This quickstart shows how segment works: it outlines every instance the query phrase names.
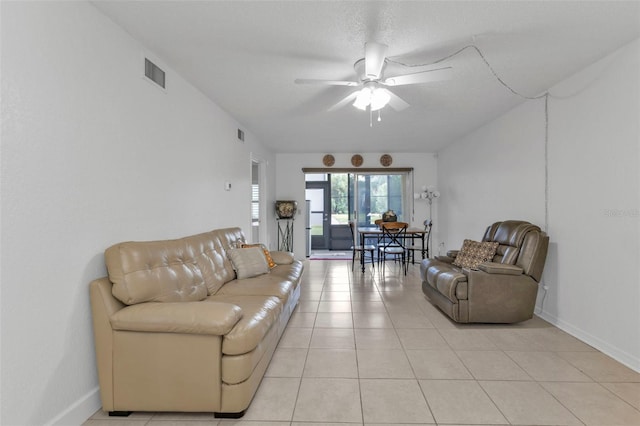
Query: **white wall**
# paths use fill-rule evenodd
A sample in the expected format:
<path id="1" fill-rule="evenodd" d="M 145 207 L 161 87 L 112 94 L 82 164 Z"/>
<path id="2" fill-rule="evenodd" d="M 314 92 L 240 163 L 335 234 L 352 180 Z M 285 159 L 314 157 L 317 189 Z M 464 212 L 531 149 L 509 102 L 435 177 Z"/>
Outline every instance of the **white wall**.
<path id="1" fill-rule="evenodd" d="M 89 281 L 105 274 L 103 250 L 117 241 L 173 238 L 226 226 L 241 226 L 247 232 L 250 228 L 250 155 L 268 161 L 268 191 L 271 205 L 275 194 L 275 158 L 247 131 L 245 144 L 236 139 L 238 123 L 167 67 L 167 92 L 163 92 L 142 77 L 142 47 L 88 2 L 2 2 L 2 208 L 2 272 L 2 366 L 1 385 L 2 425 L 34 425 L 55 422 L 66 424 L 80 423 L 99 407 L 88 288 Z M 232 182 L 232 191 L 224 191 L 223 181 Z"/>
<path id="2" fill-rule="evenodd" d="M 640 131 L 640 41 L 635 41 L 550 89 L 548 154 L 548 231 L 551 241 L 543 281 L 550 288 L 543 305 L 539 297 L 538 309 L 543 308 L 541 316 L 635 369 L 640 370 L 640 191 Z M 448 249 L 458 248 L 463 238 L 479 239 L 488 224 L 501 219 L 524 219 L 545 227 L 545 124 L 544 99 L 527 102 L 439 152 L 438 179 L 443 194 L 439 214 L 442 219 L 442 238 Z"/>
<path id="3" fill-rule="evenodd" d="M 439 212 L 441 219 L 441 243 L 445 243 L 442 254 L 447 250 L 460 248 L 465 238 L 480 240 L 487 226 L 497 221 L 509 219 L 527 220 L 544 227 L 544 101 L 531 101 L 517 107 L 495 121 L 458 141 L 439 153 L 438 164 L 438 177 L 441 193 Z"/>
<path id="4" fill-rule="evenodd" d="M 294 250 L 297 258 L 305 258 L 305 213 L 304 209 L 305 191 L 305 182 L 302 167 L 323 168 L 322 159 L 326 153 L 306 154 L 281 154 L 276 154 L 277 167 L 276 176 L 277 199 L 292 200 L 298 201 L 298 214 L 294 223 Z M 414 184 L 416 193 L 424 186 L 437 186 L 437 160 L 435 155 L 430 153 L 397 153 L 389 152 L 393 159 L 392 167 L 414 167 Z M 414 202 L 414 216 L 411 222 L 413 226 L 422 227 L 422 222 L 430 216 L 427 201 L 419 200 Z M 350 161 L 353 153 L 334 153 L 335 161 L 333 168 L 352 168 Z M 362 168 L 380 167 L 379 159 L 382 153 L 360 153 L 364 159 Z M 437 247 L 438 229 L 437 207 L 439 200 L 434 201 L 433 216 L 434 225 L 433 232 L 434 239 L 433 247 Z"/>
<path id="5" fill-rule="evenodd" d="M 615 357 L 640 372 L 640 67 L 640 39 L 552 88 L 550 92 L 556 96 L 549 102 L 549 233 L 554 241 L 545 278 L 550 288 L 544 307 L 544 317 Z"/>

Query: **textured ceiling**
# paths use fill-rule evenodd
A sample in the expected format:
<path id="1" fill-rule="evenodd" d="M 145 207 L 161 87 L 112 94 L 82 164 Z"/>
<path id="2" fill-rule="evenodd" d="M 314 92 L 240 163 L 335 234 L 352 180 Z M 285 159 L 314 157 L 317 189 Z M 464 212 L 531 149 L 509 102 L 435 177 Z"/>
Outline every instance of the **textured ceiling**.
<path id="1" fill-rule="evenodd" d="M 394 92 L 412 105 L 399 113 L 387 107 L 382 110 L 382 121 L 369 128 L 369 114 L 349 106 L 328 113 L 328 108 L 352 92 L 355 88 L 299 85 L 293 83 L 296 78 L 355 80 L 354 62 L 364 56 L 364 42 L 375 41 L 389 45 L 387 56 L 407 64 L 426 64 L 447 56 L 470 44 L 477 46 L 498 75 L 515 90 L 527 96 L 538 95 L 559 81 L 640 36 L 640 2 L 584 1 L 386 1 L 94 1 L 94 5 L 111 18 L 273 149 L 279 152 L 433 152 L 491 120 L 523 101 L 499 83 L 476 50 L 467 49 L 440 64 L 454 67 L 454 77 L 450 81 L 392 88 Z M 384 72 L 386 77 L 422 70 L 389 64 Z"/>

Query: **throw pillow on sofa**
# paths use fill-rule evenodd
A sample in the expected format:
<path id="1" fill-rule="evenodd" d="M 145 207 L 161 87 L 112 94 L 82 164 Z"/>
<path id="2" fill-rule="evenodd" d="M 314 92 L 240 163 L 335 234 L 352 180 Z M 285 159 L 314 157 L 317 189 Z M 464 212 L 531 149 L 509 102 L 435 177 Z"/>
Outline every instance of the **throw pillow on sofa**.
<path id="1" fill-rule="evenodd" d="M 491 261 L 497 250 L 499 243 L 497 242 L 481 242 L 465 239 L 462 246 L 453 263 L 455 265 L 462 268 L 477 269 L 480 264 L 484 262 Z"/>
<path id="2" fill-rule="evenodd" d="M 271 253 L 271 256 L 274 262 L 278 265 L 289 265 L 293 263 L 295 259 L 294 258 L 293 253 L 289 252 L 281 251 L 275 251 Z"/>
<path id="3" fill-rule="evenodd" d="M 274 268 L 276 266 L 276 262 L 272 259 L 270 252 L 264 244 L 241 244 L 240 248 L 246 248 L 257 247 L 261 248 L 263 252 L 268 265 L 270 269 Z"/>
<path id="4" fill-rule="evenodd" d="M 270 270 L 263 251 L 261 247 L 251 247 L 247 248 L 235 248 L 228 251 L 228 255 L 230 259 L 237 276 L 237 279 L 249 278 L 268 273 Z"/>

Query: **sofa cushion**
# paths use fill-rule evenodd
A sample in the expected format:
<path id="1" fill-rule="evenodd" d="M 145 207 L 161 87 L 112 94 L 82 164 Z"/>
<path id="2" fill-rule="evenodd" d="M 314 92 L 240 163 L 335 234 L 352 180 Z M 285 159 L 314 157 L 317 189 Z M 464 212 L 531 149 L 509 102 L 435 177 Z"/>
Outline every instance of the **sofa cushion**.
<path id="1" fill-rule="evenodd" d="M 294 263 L 295 259 L 294 258 L 293 253 L 285 251 L 272 251 L 271 255 L 275 263 L 279 265 L 288 265 Z"/>
<path id="2" fill-rule="evenodd" d="M 466 276 L 466 273 L 463 269 L 453 265 L 452 263 L 443 262 L 437 259 L 425 259 L 421 266 L 421 273 L 423 273 L 422 279 L 434 288 L 437 288 L 437 283 L 439 275 L 445 272 L 451 272 L 460 273 Z M 422 272 L 423 268 L 425 272 Z"/>
<path id="3" fill-rule="evenodd" d="M 433 266 L 433 262 L 437 260 L 432 258 L 428 258 L 423 260 L 422 261 L 420 265 L 420 276 L 422 281 L 427 281 L 427 272 L 430 267 Z"/>
<path id="4" fill-rule="evenodd" d="M 110 281 L 113 282 L 113 295 L 125 304 L 130 305 L 145 302 L 186 302 L 203 300 L 207 295 L 207 287 L 196 258 L 199 253 L 184 239 L 174 240 L 142 242 L 124 242 L 108 248 L 105 252 L 105 259 Z"/>
<path id="5" fill-rule="evenodd" d="M 236 278 L 236 275 L 232 265 L 226 254 L 226 250 L 221 239 L 218 235 L 219 231 L 214 231 L 186 238 L 189 242 L 199 254 L 196 259 L 205 281 L 209 295 L 215 294 L 220 287 L 226 283 Z"/>
<path id="6" fill-rule="evenodd" d="M 207 298 L 206 302 L 212 301 L 228 303 L 239 306 L 242 310 L 242 318 L 236 324 L 231 331 L 224 336 L 222 346 L 222 353 L 228 355 L 238 355 L 250 352 L 255 349 L 269 331 L 272 326 L 277 323 L 282 310 L 283 304 L 277 297 L 273 297 L 240 295 L 221 295 L 217 294 Z"/>
<path id="7" fill-rule="evenodd" d="M 232 263 L 237 275 L 237 279 L 241 279 L 255 277 L 269 272 L 269 267 L 261 247 L 252 247 L 248 248 L 237 248 L 228 250 L 228 255 Z"/>
<path id="8" fill-rule="evenodd" d="M 515 264 L 519 251 L 520 250 L 516 247 L 500 244 L 497 249 L 495 255 L 492 260 L 493 262 L 498 263 L 511 265 Z"/>
<path id="9" fill-rule="evenodd" d="M 235 280 L 224 285 L 216 294 L 222 296 L 245 296 L 249 295 L 266 296 L 274 296 L 286 302 L 294 288 L 294 281 L 286 280 L 277 274 L 271 273 L 255 277 Z"/>
<path id="10" fill-rule="evenodd" d="M 477 242 L 469 239 L 465 239 L 460 251 L 453 262 L 453 264 L 462 268 L 477 269 L 478 265 L 481 263 L 492 260 L 499 245 L 499 242 Z"/>
<path id="11" fill-rule="evenodd" d="M 236 274 L 226 254 L 228 241 L 243 238 L 240 228 L 228 228 L 172 240 L 133 242 L 125 242 L 114 245 L 105 251 L 105 258 L 110 280 L 113 284 L 113 295 L 125 304 L 133 304 L 152 301 L 161 302 L 184 302 L 201 300 L 207 296 L 202 291 L 203 284 L 208 295 L 214 294 L 222 285 L 236 278 Z"/>
<path id="12" fill-rule="evenodd" d="M 288 280 L 293 282 L 297 282 L 299 278 L 302 274 L 303 268 L 303 263 L 300 261 L 295 261 L 290 264 L 279 264 L 271 270 L 270 275 L 275 276 L 281 277 L 283 279 Z"/>

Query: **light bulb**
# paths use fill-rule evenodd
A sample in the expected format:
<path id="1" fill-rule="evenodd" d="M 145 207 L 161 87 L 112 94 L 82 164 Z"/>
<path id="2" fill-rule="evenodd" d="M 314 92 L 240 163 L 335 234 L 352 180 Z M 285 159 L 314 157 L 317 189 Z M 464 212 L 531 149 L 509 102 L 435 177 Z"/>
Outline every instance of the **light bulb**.
<path id="1" fill-rule="evenodd" d="M 380 109 L 387 105 L 390 100 L 390 96 L 387 90 L 378 88 L 376 88 L 372 93 L 370 98 L 371 106 L 371 111 L 375 111 Z"/>
<path id="2" fill-rule="evenodd" d="M 358 94 L 355 101 L 354 100 L 353 106 L 361 110 L 366 110 L 367 106 L 371 103 L 372 91 L 369 87 L 364 87 Z"/>

